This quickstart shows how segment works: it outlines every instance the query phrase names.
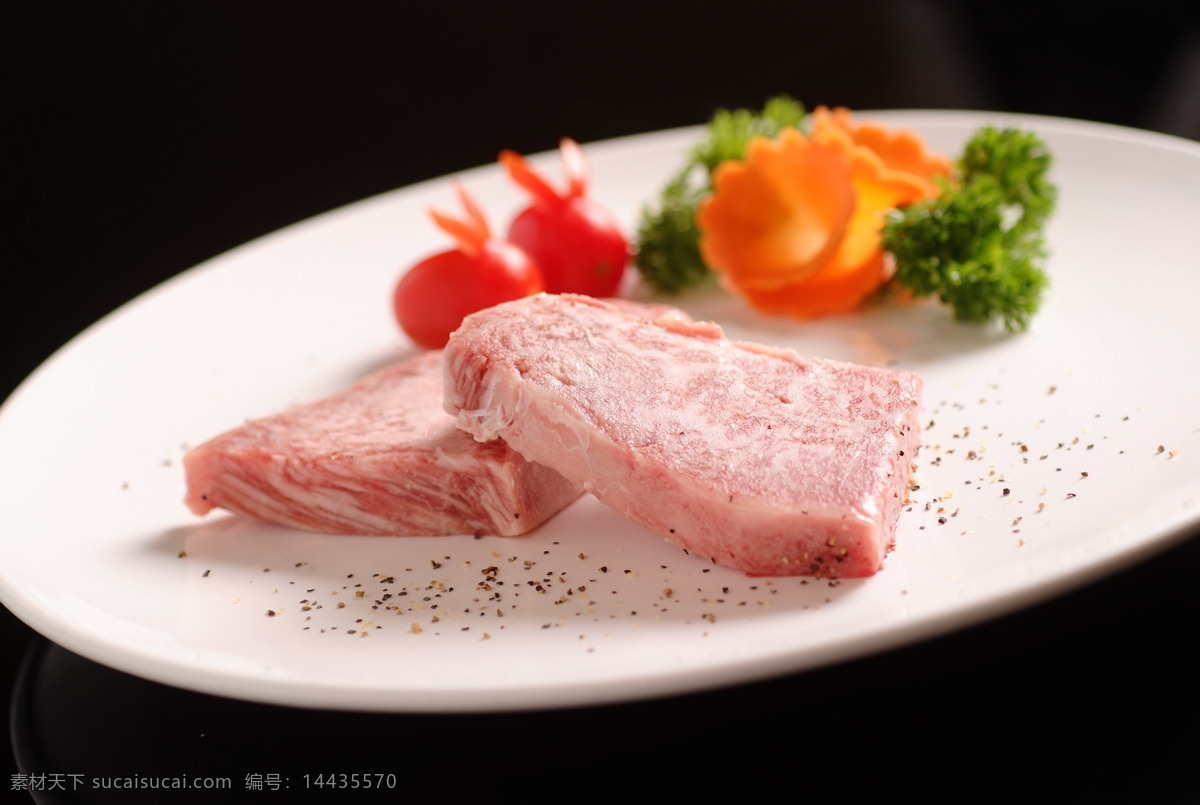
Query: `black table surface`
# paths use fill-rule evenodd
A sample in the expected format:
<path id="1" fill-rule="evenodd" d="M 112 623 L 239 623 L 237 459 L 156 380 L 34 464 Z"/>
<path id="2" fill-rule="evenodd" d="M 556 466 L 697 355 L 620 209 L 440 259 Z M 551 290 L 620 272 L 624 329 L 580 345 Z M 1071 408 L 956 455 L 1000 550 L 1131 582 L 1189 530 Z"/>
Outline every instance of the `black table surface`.
<path id="1" fill-rule="evenodd" d="M 333 10 L 301 4 L 96 4 L 74 9 L 28 3 L 5 9 L 3 39 L 9 213 L 4 230 L 0 399 L 74 334 L 144 290 L 227 248 L 327 209 L 399 186 L 491 162 L 499 150 L 546 151 L 563 135 L 587 141 L 703 122 L 718 107 L 756 106 L 784 91 L 805 102 L 865 108 L 967 108 L 1061 115 L 1200 138 L 1200 39 L 1196 13 L 1173 3 L 1142 2 L 1134 21 L 1117 4 L 984 6 L 931 1 L 865 2 L 736 9 L 609 2 L 578 22 L 547 2 L 458 6 L 346 3 Z M 0 608 L 0 692 L 10 693 L 11 789 L 45 802 L 158 802 L 162 792 L 93 788 L 92 778 L 227 776 L 233 797 L 349 801 L 382 793 L 536 791 L 538 796 L 712 790 L 920 802 L 1200 802 L 1200 669 L 1193 648 L 1200 605 L 1200 534 L 1185 534 L 1168 549 L 1083 589 L 974 628 L 885 653 L 779 679 L 662 700 L 550 712 L 440 716 L 319 712 L 228 700 L 171 688 L 104 668 L 54 645 Z M 391 791 L 312 786 L 318 775 L 395 774 Z"/>

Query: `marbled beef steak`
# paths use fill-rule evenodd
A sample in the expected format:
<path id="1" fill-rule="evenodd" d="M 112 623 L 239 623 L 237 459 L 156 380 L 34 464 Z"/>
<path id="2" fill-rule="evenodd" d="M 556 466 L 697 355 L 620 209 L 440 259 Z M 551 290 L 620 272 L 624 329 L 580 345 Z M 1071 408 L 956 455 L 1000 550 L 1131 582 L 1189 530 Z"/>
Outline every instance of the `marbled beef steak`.
<path id="1" fill-rule="evenodd" d="M 446 406 L 462 428 L 483 441 L 500 438 L 527 458 L 553 468 L 607 504 L 696 556 L 755 575 L 871 576 L 880 569 L 889 550 L 919 444 L 920 377 L 912 373 L 802 357 L 793 351 L 730 341 L 718 326 L 575 296 L 543 294 L 491 308 L 467 318 L 445 348 Z"/>
<path id="2" fill-rule="evenodd" d="M 441 353 L 436 350 L 374 374 L 332 397 L 248 423 L 189 451 L 184 460 L 188 486 L 186 502 L 196 515 L 220 508 L 268 521 L 319 532 L 382 535 L 520 534 L 532 529 L 578 497 L 581 488 L 549 468 L 529 462 L 499 440 L 481 444 L 456 428 L 454 419 L 443 410 Z"/>

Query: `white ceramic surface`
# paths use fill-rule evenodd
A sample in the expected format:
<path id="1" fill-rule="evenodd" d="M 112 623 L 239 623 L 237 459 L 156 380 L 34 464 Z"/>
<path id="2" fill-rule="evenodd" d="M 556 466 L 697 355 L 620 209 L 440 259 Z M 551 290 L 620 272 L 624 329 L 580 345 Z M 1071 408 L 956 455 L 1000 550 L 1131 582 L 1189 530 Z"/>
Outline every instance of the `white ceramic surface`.
<path id="1" fill-rule="evenodd" d="M 913 506 L 900 517 L 897 548 L 881 574 L 864 581 L 753 579 L 694 560 L 586 497 L 526 538 L 350 538 L 306 534 L 216 514 L 196 519 L 182 506 L 184 450 L 241 421 L 329 393 L 410 351 L 390 317 L 390 292 L 401 268 L 446 243 L 423 212 L 429 205 L 456 209 L 448 179 L 428 182 L 335 210 L 224 254 L 156 288 L 84 332 L 39 369 L 0 409 L 0 601 L 45 636 L 86 657 L 153 680 L 237 698 L 302 706 L 387 711 L 509 710 L 620 701 L 747 681 L 854 657 L 970 625 L 1110 573 L 1200 528 L 1200 144 L 1148 133 L 1068 120 L 959 112 L 890 112 L 870 116 L 919 130 L 932 147 L 950 153 L 985 122 L 1033 127 L 1053 148 L 1061 197 L 1049 234 L 1052 290 L 1029 332 L 1014 336 L 957 324 L 936 305 L 887 309 L 811 324 L 767 320 L 719 293 L 683 299 L 692 316 L 717 320 L 735 337 L 793 346 L 804 353 L 915 369 L 926 378 L 925 433 Z M 631 224 L 699 132 L 684 129 L 588 145 L 595 196 Z M 501 227 L 524 200 L 491 166 L 459 175 Z M 558 158 L 546 153 L 535 160 L 553 174 Z"/>

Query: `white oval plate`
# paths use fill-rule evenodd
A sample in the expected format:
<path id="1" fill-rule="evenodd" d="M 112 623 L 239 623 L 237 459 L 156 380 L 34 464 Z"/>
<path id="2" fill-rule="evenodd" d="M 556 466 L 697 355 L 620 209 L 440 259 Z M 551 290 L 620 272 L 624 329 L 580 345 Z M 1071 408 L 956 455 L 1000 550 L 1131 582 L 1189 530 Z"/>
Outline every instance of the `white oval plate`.
<path id="1" fill-rule="evenodd" d="M 410 351 L 391 320 L 390 293 L 401 268 L 446 243 L 424 214 L 427 206 L 456 209 L 448 179 L 428 182 L 351 205 L 270 235 L 201 265 L 143 295 L 80 335 L 32 375 L 0 410 L 0 600 L 34 629 L 85 657 L 152 680 L 225 696 L 287 705 L 385 711 L 494 711 L 602 703 L 692 691 L 808 669 L 963 627 L 1085 583 L 1195 532 L 1200 519 L 1200 321 L 1200 145 L 1166 136 L 1069 120 L 958 112 L 891 112 L 870 116 L 920 131 L 933 148 L 952 154 L 984 122 L 1035 128 L 1050 144 L 1062 197 L 1050 230 L 1052 290 L 1030 331 L 1015 337 L 955 323 L 936 305 L 885 309 L 809 325 L 765 319 L 719 293 L 685 298 L 681 304 L 695 317 L 716 319 L 735 337 L 792 346 L 804 353 L 911 368 L 926 378 L 925 433 L 913 506 L 901 515 L 896 550 L 876 578 L 835 583 L 798 579 L 753 579 L 694 560 L 586 497 L 526 538 L 349 538 L 307 534 L 218 515 L 196 520 L 182 506 L 184 449 L 244 420 L 327 394 Z M 699 134 L 690 128 L 589 145 L 594 195 L 631 225 Z M 459 175 L 502 228 L 524 199 L 494 165 Z M 544 153 L 534 161 L 554 174 L 558 158 Z"/>

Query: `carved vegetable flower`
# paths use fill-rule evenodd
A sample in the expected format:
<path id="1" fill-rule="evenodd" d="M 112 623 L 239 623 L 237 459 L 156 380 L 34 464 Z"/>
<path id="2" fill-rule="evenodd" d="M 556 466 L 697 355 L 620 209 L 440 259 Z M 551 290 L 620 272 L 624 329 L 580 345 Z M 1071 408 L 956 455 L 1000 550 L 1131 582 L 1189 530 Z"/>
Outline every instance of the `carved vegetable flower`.
<path id="1" fill-rule="evenodd" d="M 948 176 L 952 165 L 945 158 L 928 153 L 918 135 L 870 124 L 855 126 L 847 109 L 815 109 L 809 136 L 788 128 L 775 139 L 758 138 L 750 143 L 744 160 L 723 162 L 713 175 L 713 193 L 700 207 L 696 221 L 702 233 L 700 247 L 705 262 L 721 274 L 723 284 L 762 311 L 806 318 L 848 312 L 858 307 L 888 279 L 889 269 L 879 238 L 887 211 L 938 193 L 934 176 Z"/>

